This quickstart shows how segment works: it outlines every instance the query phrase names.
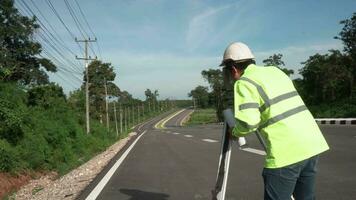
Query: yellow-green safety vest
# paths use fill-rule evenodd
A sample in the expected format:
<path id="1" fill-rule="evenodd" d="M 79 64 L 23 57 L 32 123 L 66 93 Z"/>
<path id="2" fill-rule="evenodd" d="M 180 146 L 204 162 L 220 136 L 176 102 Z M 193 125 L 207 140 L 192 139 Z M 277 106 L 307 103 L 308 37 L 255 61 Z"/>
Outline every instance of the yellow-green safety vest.
<path id="1" fill-rule="evenodd" d="M 237 121 L 237 125 L 233 130 L 233 134 L 236 138 L 259 130 L 266 143 L 267 147 L 265 166 L 267 168 L 278 168 L 292 164 L 306 159 L 319 154 L 329 149 L 328 145 L 312 115 L 297 92 L 290 78 L 282 71 L 276 67 L 261 67 L 251 64 L 245 70 L 240 79 L 235 82 L 234 87 L 234 101 L 235 117 Z"/>

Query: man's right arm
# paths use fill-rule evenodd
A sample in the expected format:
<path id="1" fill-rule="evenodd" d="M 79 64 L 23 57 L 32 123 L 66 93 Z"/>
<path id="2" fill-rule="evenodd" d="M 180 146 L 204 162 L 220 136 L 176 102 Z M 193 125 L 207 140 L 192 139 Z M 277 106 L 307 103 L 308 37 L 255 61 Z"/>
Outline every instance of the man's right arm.
<path id="1" fill-rule="evenodd" d="M 247 82 L 242 80 L 237 80 L 234 86 L 234 104 L 235 116 L 237 123 L 234 129 L 232 134 L 236 137 L 240 137 L 252 132 L 256 131 L 260 122 L 260 114 L 259 107 L 261 106 L 261 102 L 259 94 L 256 87 Z"/>

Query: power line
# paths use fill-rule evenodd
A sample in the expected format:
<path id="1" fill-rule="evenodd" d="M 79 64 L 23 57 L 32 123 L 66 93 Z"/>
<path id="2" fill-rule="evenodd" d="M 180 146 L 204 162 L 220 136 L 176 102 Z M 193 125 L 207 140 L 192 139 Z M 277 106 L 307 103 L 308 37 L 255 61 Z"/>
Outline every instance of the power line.
<path id="1" fill-rule="evenodd" d="M 67 0 L 64 0 L 66 6 L 71 16 L 72 17 L 77 28 L 81 34 L 83 38 L 89 37 L 89 36 L 82 27 L 79 21 L 73 11 L 70 5 Z M 85 32 L 85 36 L 84 34 Z"/>
<path id="2" fill-rule="evenodd" d="M 74 85 L 78 85 L 77 83 L 73 82 L 73 80 L 72 79 L 68 79 L 68 78 L 67 79 L 62 76 L 61 74 L 62 72 L 64 76 L 67 77 L 68 77 L 68 74 L 71 74 L 69 73 L 67 73 L 60 68 L 57 69 L 59 70 L 55 73 L 52 74 L 57 75 L 60 79 L 66 83 L 70 84 L 72 87 L 76 88 L 78 87 Z M 39 55 L 40 57 L 45 58 L 44 56 L 40 55 Z M 83 83 L 82 82 L 80 79 L 79 82 L 79 83 Z M 82 84 L 78 84 L 80 85 Z M 65 73 L 67 74 L 64 74 Z"/>
<path id="3" fill-rule="evenodd" d="M 74 0 L 80 12 L 82 17 L 84 20 L 84 21 L 88 27 L 90 31 L 93 35 L 96 39 L 97 38 L 96 34 L 95 34 L 87 20 L 85 15 L 82 9 L 81 8 L 81 7 L 77 0 Z M 96 44 L 96 46 L 97 46 L 100 57 L 102 60 L 102 56 L 101 49 L 98 41 Z"/>
<path id="4" fill-rule="evenodd" d="M 71 6 L 67 0 L 64 0 L 64 1 L 69 12 L 74 21 L 75 24 L 77 28 L 81 34 L 83 38 L 90 38 L 88 33 L 85 30 L 81 24 L 79 20 L 76 15 Z M 96 53 L 92 47 L 90 45 L 89 47 L 93 54 L 97 57 Z M 84 32 L 85 34 L 87 36 L 84 36 Z"/>
<path id="5" fill-rule="evenodd" d="M 28 5 L 27 3 L 22 0 L 18 2 L 20 2 L 22 3 L 28 12 L 27 12 L 29 15 L 29 12 L 38 20 L 41 25 L 42 26 L 40 26 L 43 31 L 45 35 L 39 35 L 42 39 L 42 40 L 50 45 L 60 56 L 70 64 L 69 66 L 73 65 L 74 66 L 78 69 L 81 70 L 80 67 L 69 60 L 59 51 L 56 44 L 53 40 L 54 39 L 58 44 L 62 44 L 62 43 L 58 41 L 56 37 L 51 33 L 40 19 L 39 19 Z M 59 45 L 63 47 L 65 45 Z M 74 68 L 71 69 L 75 70 Z M 20 3 L 19 5 L 21 5 Z"/>
<path id="6" fill-rule="evenodd" d="M 71 70 L 64 67 L 65 66 L 67 66 L 61 61 L 46 50 L 47 49 L 41 48 L 42 52 L 47 55 L 47 56 L 52 58 L 52 60 L 56 62 L 58 71 L 56 73 L 52 73 L 64 82 L 68 84 L 74 88 L 78 88 L 82 85 L 83 81 L 74 74 L 81 74 L 76 71 L 71 71 Z M 39 22 L 43 27 L 41 27 L 43 31 L 49 38 L 48 33 L 46 33 L 46 29 L 50 34 L 50 32 L 41 21 L 37 17 L 28 5 L 22 0 L 21 0 L 19 4 L 18 3 L 18 8 L 21 14 L 29 16 L 33 15 Z M 64 60 L 71 62 L 72 61 L 67 60 L 54 45 L 52 40 L 50 42 L 46 39 L 44 35 L 40 34 L 40 32 L 38 32 L 39 37 L 48 45 L 50 45 L 57 53 L 61 55 Z M 39 57 L 46 58 L 40 54 L 39 53 Z M 67 77 L 72 77 L 75 79 L 71 79 Z M 77 83 L 72 81 L 78 81 Z M 54 39 L 55 37 L 51 34 Z M 79 87 L 77 86 L 75 85 L 79 85 Z"/>
<path id="7" fill-rule="evenodd" d="M 50 0 L 46 0 L 47 5 L 51 8 L 52 11 L 62 24 L 74 40 L 76 38 L 74 34 L 72 33 L 64 22 L 62 18 L 60 16 L 57 11 L 54 7 Z M 78 44 L 79 49 L 82 50 L 84 49 Z"/>
<path id="8" fill-rule="evenodd" d="M 76 67 L 72 67 L 72 66 L 76 66 L 73 62 L 64 56 L 50 41 L 43 35 L 41 34 L 43 33 L 38 32 L 38 35 L 42 40 L 43 41 L 47 44 L 60 56 L 61 56 L 63 60 L 64 60 L 70 64 L 69 66 L 75 71 L 76 69 L 79 70 L 77 69 L 81 70 L 80 69 L 79 67 L 74 68 Z"/>
<path id="9" fill-rule="evenodd" d="M 54 38 L 56 39 L 58 43 L 62 45 L 63 47 L 74 55 L 76 54 L 71 50 L 71 49 L 64 45 L 65 43 L 64 41 L 58 33 L 53 27 L 51 24 L 46 18 L 42 12 L 38 7 L 33 0 L 30 0 L 38 12 L 47 23 L 53 32 L 57 37 L 57 38 L 55 37 L 51 34 L 53 37 Z M 49 29 L 45 28 L 46 29 L 48 30 Z M 45 27 L 44 24 L 43 26 Z M 50 32 L 49 30 L 48 32 Z"/>
<path id="10" fill-rule="evenodd" d="M 63 64 L 64 63 L 60 61 L 54 56 L 49 52 L 45 50 L 43 50 L 44 55 L 45 54 L 55 62 L 60 65 L 57 65 L 57 67 L 63 66 L 63 68 L 62 69 L 70 73 L 72 73 L 70 74 L 76 78 L 81 81 L 81 79 L 79 79 L 76 75 L 75 77 L 75 73 L 77 75 L 83 75 L 83 74 L 76 71 L 73 71 L 64 67 L 65 66 L 67 65 Z"/>
<path id="11" fill-rule="evenodd" d="M 73 87 L 74 88 L 79 88 L 80 86 L 79 87 L 75 86 L 75 82 L 73 85 L 73 82 L 70 82 L 63 77 L 64 76 L 66 76 L 64 74 L 56 73 L 54 74 L 57 75 L 60 79 L 66 83 L 67 83 Z"/>
<path id="12" fill-rule="evenodd" d="M 79 9 L 80 12 L 82 16 L 90 31 L 92 33 L 95 38 L 96 38 L 96 36 L 91 27 L 86 19 L 86 18 L 78 2 L 76 1 L 78 0 L 74 0 L 76 4 Z"/>

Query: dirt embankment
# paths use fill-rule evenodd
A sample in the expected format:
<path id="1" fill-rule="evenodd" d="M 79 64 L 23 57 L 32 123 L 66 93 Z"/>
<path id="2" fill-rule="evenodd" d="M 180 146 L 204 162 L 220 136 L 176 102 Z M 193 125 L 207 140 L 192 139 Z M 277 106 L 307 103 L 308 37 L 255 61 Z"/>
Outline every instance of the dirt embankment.
<path id="1" fill-rule="evenodd" d="M 8 174 L 0 173 L 0 200 L 7 194 L 11 194 L 9 199 L 14 199 L 18 200 L 27 199 L 25 200 L 34 199 L 41 199 L 45 200 L 50 199 L 75 199 L 81 192 L 101 171 L 108 163 L 127 143 L 136 133 L 132 132 L 128 137 L 117 142 L 105 151 L 99 154 L 87 162 L 63 176 L 59 178 L 57 174 L 54 172 L 43 174 L 31 175 L 23 175 L 15 176 Z M 18 192 L 12 194 L 11 193 L 16 191 Z"/>

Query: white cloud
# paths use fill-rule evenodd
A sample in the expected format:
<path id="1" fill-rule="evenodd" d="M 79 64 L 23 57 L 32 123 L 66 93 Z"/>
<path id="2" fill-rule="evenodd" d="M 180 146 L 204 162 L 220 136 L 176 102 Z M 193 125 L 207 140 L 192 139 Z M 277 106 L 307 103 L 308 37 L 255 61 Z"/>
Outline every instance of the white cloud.
<path id="1" fill-rule="evenodd" d="M 117 76 L 115 82 L 120 88 L 129 92 L 135 97 L 144 99 L 144 92 L 147 88 L 152 89 L 158 89 L 161 99 L 169 98 L 188 99 L 187 94 L 198 85 L 209 85 L 203 79 L 201 75 L 201 71 L 217 67 L 221 59 L 220 55 L 208 57 L 200 56 L 195 57 L 171 54 L 140 54 L 133 52 L 113 51 L 107 55 L 115 68 Z M 330 49 L 342 49 L 342 44 L 335 40 L 336 42 L 311 44 L 302 46 L 289 46 L 284 48 L 259 51 L 254 53 L 259 64 L 266 58 L 275 53 L 282 53 L 284 62 L 288 68 L 294 69 L 296 74 L 301 66 L 300 62 L 307 60 L 309 56 L 319 53 L 326 53 Z M 62 84 L 67 91 L 73 88 L 66 83 Z M 62 80 L 56 79 L 60 84 Z M 293 78 L 299 77 L 297 74 Z"/>
<path id="2" fill-rule="evenodd" d="M 221 12 L 230 8 L 234 6 L 236 4 L 228 4 L 230 5 L 226 5 L 215 8 L 209 8 L 205 11 L 194 16 L 189 22 L 188 29 L 186 33 L 186 44 L 189 50 L 192 51 L 200 46 L 200 45 L 208 40 L 209 36 L 214 35 L 213 33 L 218 31 L 220 30 L 216 30 L 216 20 L 218 16 Z"/>
<path id="3" fill-rule="evenodd" d="M 263 60 L 274 54 L 279 53 L 283 54 L 283 58 L 282 59 L 285 63 L 286 67 L 294 70 L 296 72 L 295 73 L 292 78 L 296 78 L 301 76 L 299 75 L 298 74 L 298 69 L 302 68 L 301 62 L 302 62 L 306 61 L 309 57 L 317 53 L 322 54 L 326 53 L 331 49 L 337 49 L 341 50 L 342 49 L 342 45 L 340 41 L 335 40 L 334 42 L 324 43 L 311 44 L 302 46 L 290 46 L 282 48 L 256 52 L 254 53 L 257 61 L 260 65 L 261 64 Z"/>

